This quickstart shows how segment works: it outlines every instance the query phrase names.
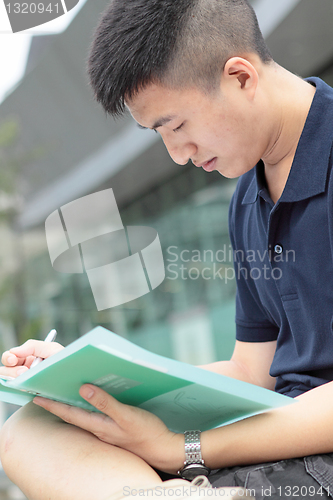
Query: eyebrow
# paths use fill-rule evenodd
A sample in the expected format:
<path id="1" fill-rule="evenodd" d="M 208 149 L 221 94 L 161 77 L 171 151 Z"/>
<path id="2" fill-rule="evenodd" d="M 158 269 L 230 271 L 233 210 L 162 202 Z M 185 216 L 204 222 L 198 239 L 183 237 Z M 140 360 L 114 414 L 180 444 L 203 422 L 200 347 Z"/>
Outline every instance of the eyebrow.
<path id="1" fill-rule="evenodd" d="M 176 118 L 176 115 L 171 115 L 163 117 L 162 117 L 155 122 L 152 127 L 153 131 L 154 130 L 164 125 L 175 118 Z M 148 129 L 148 127 L 145 127 L 139 124 L 138 123 L 138 127 L 141 129 Z"/>

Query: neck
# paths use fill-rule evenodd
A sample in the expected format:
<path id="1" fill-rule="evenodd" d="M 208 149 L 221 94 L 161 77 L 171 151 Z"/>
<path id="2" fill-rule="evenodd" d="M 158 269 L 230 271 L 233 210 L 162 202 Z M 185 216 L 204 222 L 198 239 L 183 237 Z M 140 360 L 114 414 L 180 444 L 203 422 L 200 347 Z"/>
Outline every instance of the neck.
<path id="1" fill-rule="evenodd" d="M 274 125 L 269 144 L 262 159 L 265 166 L 265 174 L 270 196 L 275 204 L 281 196 L 288 178 L 299 140 L 301 135 L 310 109 L 315 92 L 315 88 L 311 85 L 277 65 L 269 70 L 273 73 L 268 78 L 272 84 L 271 88 L 274 92 L 270 92 L 270 107 Z"/>

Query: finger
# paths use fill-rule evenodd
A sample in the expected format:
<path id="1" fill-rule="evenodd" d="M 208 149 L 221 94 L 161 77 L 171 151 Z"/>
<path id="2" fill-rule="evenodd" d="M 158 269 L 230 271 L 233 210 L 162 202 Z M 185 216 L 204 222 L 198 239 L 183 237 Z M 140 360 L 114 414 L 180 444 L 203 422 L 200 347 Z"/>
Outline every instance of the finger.
<path id="1" fill-rule="evenodd" d="M 11 377 L 15 378 L 25 372 L 28 371 L 28 367 L 21 366 L 17 366 L 15 367 L 0 367 L 0 375 L 4 375 L 6 377 Z"/>
<path id="2" fill-rule="evenodd" d="M 18 358 L 12 353 L 8 351 L 6 351 L 2 354 L 1 363 L 7 366 L 16 366 L 18 361 Z"/>
<path id="3" fill-rule="evenodd" d="M 121 403 L 107 393 L 103 390 L 98 387 L 89 384 L 85 384 L 79 389 L 79 394 L 92 405 L 100 411 L 107 415 L 116 421 L 120 419 L 124 413 L 125 409 L 124 407 L 129 407 Z"/>
<path id="4" fill-rule="evenodd" d="M 57 416 L 69 424 L 74 425 L 90 432 L 93 433 L 97 432 L 107 417 L 104 415 L 89 412 L 80 408 L 40 397 L 36 397 L 32 400 L 35 404 L 42 407 L 46 410 Z"/>
<path id="5" fill-rule="evenodd" d="M 31 365 L 36 358 L 35 356 L 29 356 L 25 359 L 24 366 L 30 368 L 31 366 Z"/>
<path id="6" fill-rule="evenodd" d="M 2 356 L 1 361 L 3 365 L 10 367 L 12 367 L 24 364 L 25 358 L 19 358 L 14 354 L 9 351 L 7 351 L 2 354 Z"/>
<path id="7" fill-rule="evenodd" d="M 20 346 L 10 349 L 10 353 L 14 354 L 20 358 L 26 358 L 30 356 L 40 357 L 44 359 L 56 353 L 63 349 L 63 346 L 56 342 L 47 342 L 30 339 L 26 342 Z"/>

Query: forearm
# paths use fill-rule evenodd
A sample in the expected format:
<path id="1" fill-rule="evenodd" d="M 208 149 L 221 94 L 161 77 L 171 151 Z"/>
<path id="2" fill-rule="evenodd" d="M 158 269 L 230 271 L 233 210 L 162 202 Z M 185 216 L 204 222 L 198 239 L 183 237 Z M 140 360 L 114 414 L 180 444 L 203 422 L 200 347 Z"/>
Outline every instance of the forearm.
<path id="1" fill-rule="evenodd" d="M 240 380 L 253 384 L 251 375 L 242 364 L 231 359 L 227 361 L 220 361 L 205 365 L 201 365 L 200 368 L 220 374 L 226 376 Z"/>
<path id="2" fill-rule="evenodd" d="M 212 468 L 221 468 L 230 466 L 279 460 L 309 455 L 333 452 L 333 381 L 306 393 L 296 398 L 296 403 L 288 406 L 270 411 L 220 428 L 202 432 L 202 450 L 206 465 Z"/>
<path id="3" fill-rule="evenodd" d="M 269 375 L 270 368 L 274 355 L 276 346 L 276 342 L 250 343 L 236 341 L 234 352 L 230 361 L 221 361 L 207 365 L 201 366 L 201 368 L 243 381 L 273 390 L 275 386 L 275 379 Z"/>

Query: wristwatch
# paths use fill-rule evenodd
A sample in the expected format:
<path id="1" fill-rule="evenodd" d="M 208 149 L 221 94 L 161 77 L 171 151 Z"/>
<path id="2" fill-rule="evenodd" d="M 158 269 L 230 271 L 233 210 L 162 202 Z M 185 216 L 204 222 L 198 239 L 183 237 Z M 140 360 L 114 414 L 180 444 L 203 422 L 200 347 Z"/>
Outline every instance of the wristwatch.
<path id="1" fill-rule="evenodd" d="M 192 480 L 196 477 L 200 475 L 208 476 L 210 472 L 209 468 L 205 466 L 201 453 L 200 437 L 201 431 L 199 430 L 191 431 L 184 431 L 185 439 L 185 458 L 184 467 L 178 471 L 178 475 L 183 478 L 188 480 Z"/>

